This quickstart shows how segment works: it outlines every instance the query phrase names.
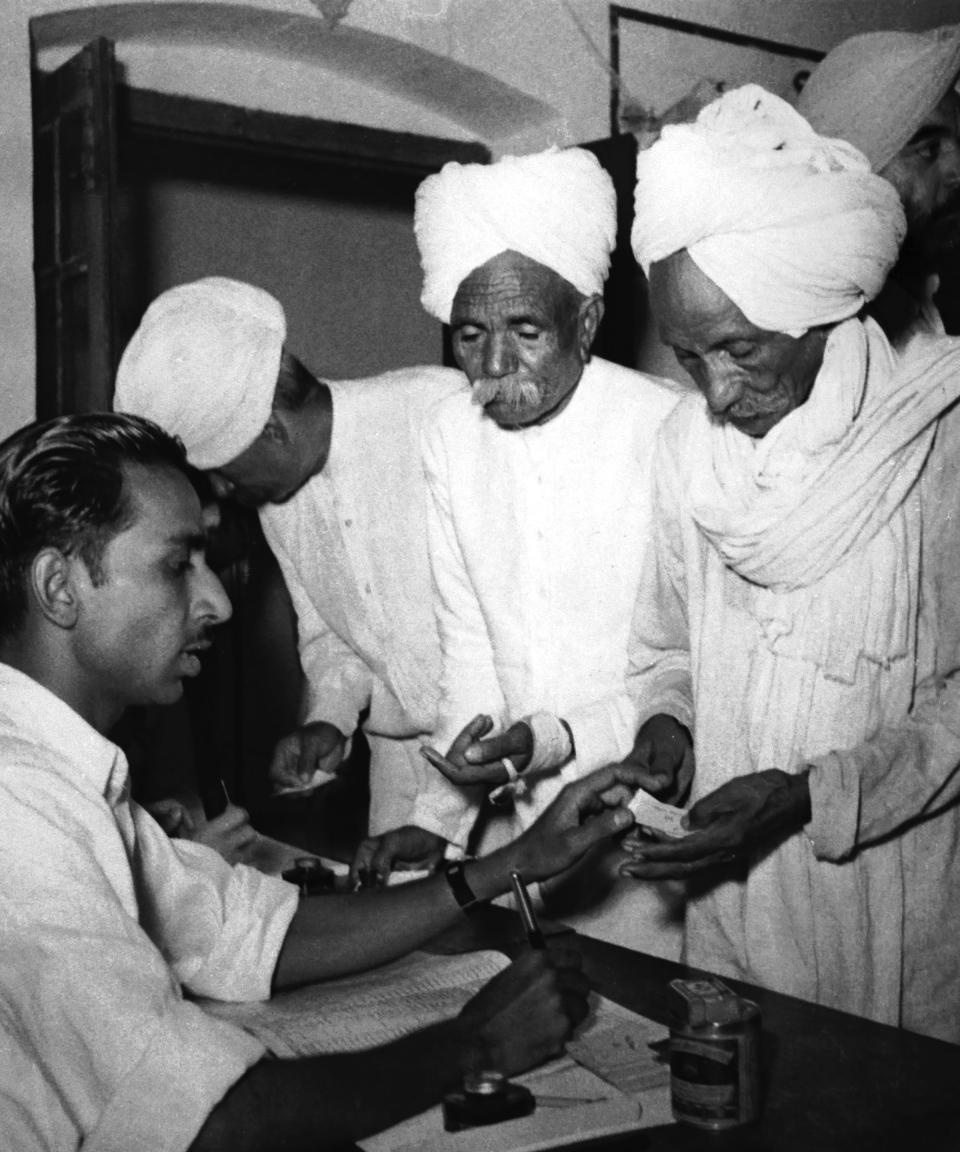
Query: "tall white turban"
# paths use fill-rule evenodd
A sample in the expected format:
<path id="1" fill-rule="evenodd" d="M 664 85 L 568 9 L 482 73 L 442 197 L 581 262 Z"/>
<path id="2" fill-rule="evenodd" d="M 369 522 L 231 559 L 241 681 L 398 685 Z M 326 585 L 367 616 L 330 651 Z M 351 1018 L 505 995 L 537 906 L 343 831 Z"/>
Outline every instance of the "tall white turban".
<path id="1" fill-rule="evenodd" d="M 702 110 L 694 123 L 664 127 L 660 140 L 638 156 L 632 245 L 637 259 L 647 273 L 651 264 L 684 249 L 704 273 L 720 287 L 752 323 L 764 329 L 798 335 L 813 327 L 849 318 L 878 293 L 896 259 L 907 226 L 899 196 L 887 181 L 870 173 L 867 159 L 848 143 L 819 136 L 787 102 L 757 86 L 749 85 L 728 92 Z"/>
<path id="2" fill-rule="evenodd" d="M 906 144 L 957 81 L 960 70 L 960 24 L 920 33 L 896 32 L 873 32 L 845 39 L 818 64 L 801 92 L 797 107 L 818 132 L 848 140 L 866 155 L 874 171 L 882 169 Z"/>
<path id="3" fill-rule="evenodd" d="M 174 287 L 154 299 L 122 356 L 117 375 L 114 409 L 147 417 L 183 441 L 190 463 L 202 470 L 217 468 L 238 457 L 257 438 L 269 420 L 287 328 L 283 308 L 273 296 L 255 286 L 227 278 L 211 277 Z"/>
<path id="4" fill-rule="evenodd" d="M 505 250 L 513 250 L 554 270 L 586 296 L 602 292 L 616 238 L 616 197 L 612 181 L 593 154 L 581 148 L 553 149 L 526 156 L 505 156 L 492 165 L 450 163 L 422 182 L 417 191 L 414 227 L 424 273 L 422 302 L 428 313 L 448 323 L 454 297 L 465 276 Z"/>

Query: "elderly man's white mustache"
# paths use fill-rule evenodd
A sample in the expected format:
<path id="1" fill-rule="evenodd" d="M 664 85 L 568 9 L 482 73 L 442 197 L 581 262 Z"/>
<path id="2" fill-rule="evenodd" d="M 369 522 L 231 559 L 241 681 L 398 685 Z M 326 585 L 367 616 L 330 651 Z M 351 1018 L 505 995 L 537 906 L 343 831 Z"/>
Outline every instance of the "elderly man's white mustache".
<path id="1" fill-rule="evenodd" d="M 473 392 L 472 397 L 473 402 L 484 407 L 494 401 L 498 401 L 513 409 L 520 409 L 539 402 L 541 398 L 541 391 L 536 382 L 528 379 L 512 377 L 505 377 L 498 379 L 479 378 L 472 383 Z"/>

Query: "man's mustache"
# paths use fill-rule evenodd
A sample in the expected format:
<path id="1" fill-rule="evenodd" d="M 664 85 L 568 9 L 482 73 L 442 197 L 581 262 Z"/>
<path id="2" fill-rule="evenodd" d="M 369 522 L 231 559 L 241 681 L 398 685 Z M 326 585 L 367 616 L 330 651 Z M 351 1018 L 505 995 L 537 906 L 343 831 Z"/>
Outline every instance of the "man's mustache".
<path id="1" fill-rule="evenodd" d="M 472 383 L 472 402 L 484 407 L 497 400 L 509 407 L 519 409 L 541 401 L 541 390 L 536 382 L 526 378 L 516 377 L 505 377 L 494 379 L 480 377 Z"/>

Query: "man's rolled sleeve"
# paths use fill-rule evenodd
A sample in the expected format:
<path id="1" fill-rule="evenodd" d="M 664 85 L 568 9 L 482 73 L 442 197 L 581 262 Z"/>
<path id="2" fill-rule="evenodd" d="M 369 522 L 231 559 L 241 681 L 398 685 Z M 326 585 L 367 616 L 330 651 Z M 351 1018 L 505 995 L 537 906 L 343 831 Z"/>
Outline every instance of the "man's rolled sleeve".
<path id="1" fill-rule="evenodd" d="M 841 752 L 834 752 L 810 761 L 808 779 L 811 808 L 811 819 L 805 830 L 818 859 L 840 861 L 850 856 L 856 845 L 860 811 L 860 785 L 859 774 L 852 759 Z"/>
<path id="2" fill-rule="evenodd" d="M 173 841 L 180 859 L 214 882 L 195 889 L 188 920 L 171 943 L 168 960 L 179 981 L 194 994 L 227 1001 L 256 1001 L 269 999 L 276 961 L 299 902 L 295 886 L 242 864 L 231 867 L 206 846 L 186 841 Z"/>
<path id="3" fill-rule="evenodd" d="M 471 801 L 463 790 L 452 784 L 436 771 L 436 779 L 429 788 L 416 797 L 411 814 L 410 823 L 446 840 L 460 850 L 464 851 L 479 812 L 479 804 Z"/>

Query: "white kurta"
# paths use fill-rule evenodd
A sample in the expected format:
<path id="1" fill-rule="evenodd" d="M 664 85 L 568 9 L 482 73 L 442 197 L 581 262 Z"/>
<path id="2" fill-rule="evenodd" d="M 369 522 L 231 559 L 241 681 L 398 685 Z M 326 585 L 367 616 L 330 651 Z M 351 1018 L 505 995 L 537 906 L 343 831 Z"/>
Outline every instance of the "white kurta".
<path id="1" fill-rule="evenodd" d="M 211 848 L 170 839 L 145 811 L 130 800 L 127 764 L 122 752 L 88 725 L 60 699 L 14 669 L 0 663 L 0 1147 L 11 1150 L 68 1149 L 127 1152 L 132 1149 L 181 1150 L 189 1146 L 212 1109 L 244 1072 L 264 1056 L 263 1046 L 239 1028 L 213 1018 L 182 997 L 181 984 L 199 995 L 228 1000 L 267 999 L 277 957 L 298 902 L 294 886 L 241 865 L 231 868 Z"/>
<path id="2" fill-rule="evenodd" d="M 467 387 L 463 375 L 453 370 L 420 366 L 391 372 L 378 377 L 329 383 L 334 407 L 331 449 L 324 470 L 283 505 L 266 505 L 260 512 L 265 536 L 279 563 L 297 615 L 300 657 L 309 693 L 302 722 L 326 720 L 348 736 L 355 732 L 361 712 L 370 709 L 363 726 L 371 747 L 371 835 L 406 823 L 425 771 L 417 737 L 431 730 L 435 719 L 440 662 L 426 543 L 426 492 L 420 453 L 420 437 L 425 413 L 441 399 Z"/>
<path id="3" fill-rule="evenodd" d="M 516 431 L 500 429 L 465 393 L 441 403 L 425 433 L 424 455 L 430 494 L 429 532 L 443 660 L 441 713 L 433 743 L 443 751 L 474 714 L 490 713 L 499 731 L 530 713 L 544 709 L 568 721 L 573 734 L 577 759 L 537 780 L 512 811 L 493 820 L 480 846 L 484 851 L 527 828 L 567 781 L 624 756 L 632 742 L 619 740 L 605 701 L 623 691 L 627 641 L 638 576 L 650 534 L 650 463 L 658 427 L 679 398 L 677 386 L 595 358 L 591 361 L 565 410 L 545 424 Z M 452 786 L 438 772 L 415 806 L 413 822 L 464 847 L 478 815 L 477 799 Z"/>
<path id="4" fill-rule="evenodd" d="M 638 723 L 657 712 L 671 713 L 695 731 L 694 801 L 733 777 L 771 768 L 793 771 L 811 763 L 812 822 L 776 849 L 754 857 L 742 874 L 688 889 L 685 958 L 689 963 L 862 1015 L 960 1041 L 960 812 L 952 802 L 960 790 L 960 680 L 947 676 L 960 666 L 960 615 L 955 580 L 960 567 L 960 414 L 955 409 L 942 419 L 918 488 L 923 545 L 914 579 L 920 583 L 916 659 L 894 659 L 880 674 L 875 690 L 865 694 L 859 673 L 851 684 L 827 677 L 804 659 L 774 662 L 759 625 L 758 590 L 725 566 L 691 517 L 686 495 L 698 461 L 685 451 L 693 422 L 702 418 L 702 401 L 697 396 L 679 406 L 664 428 L 655 486 L 656 544 L 641 590 L 631 647 L 630 691 L 638 707 Z"/>

